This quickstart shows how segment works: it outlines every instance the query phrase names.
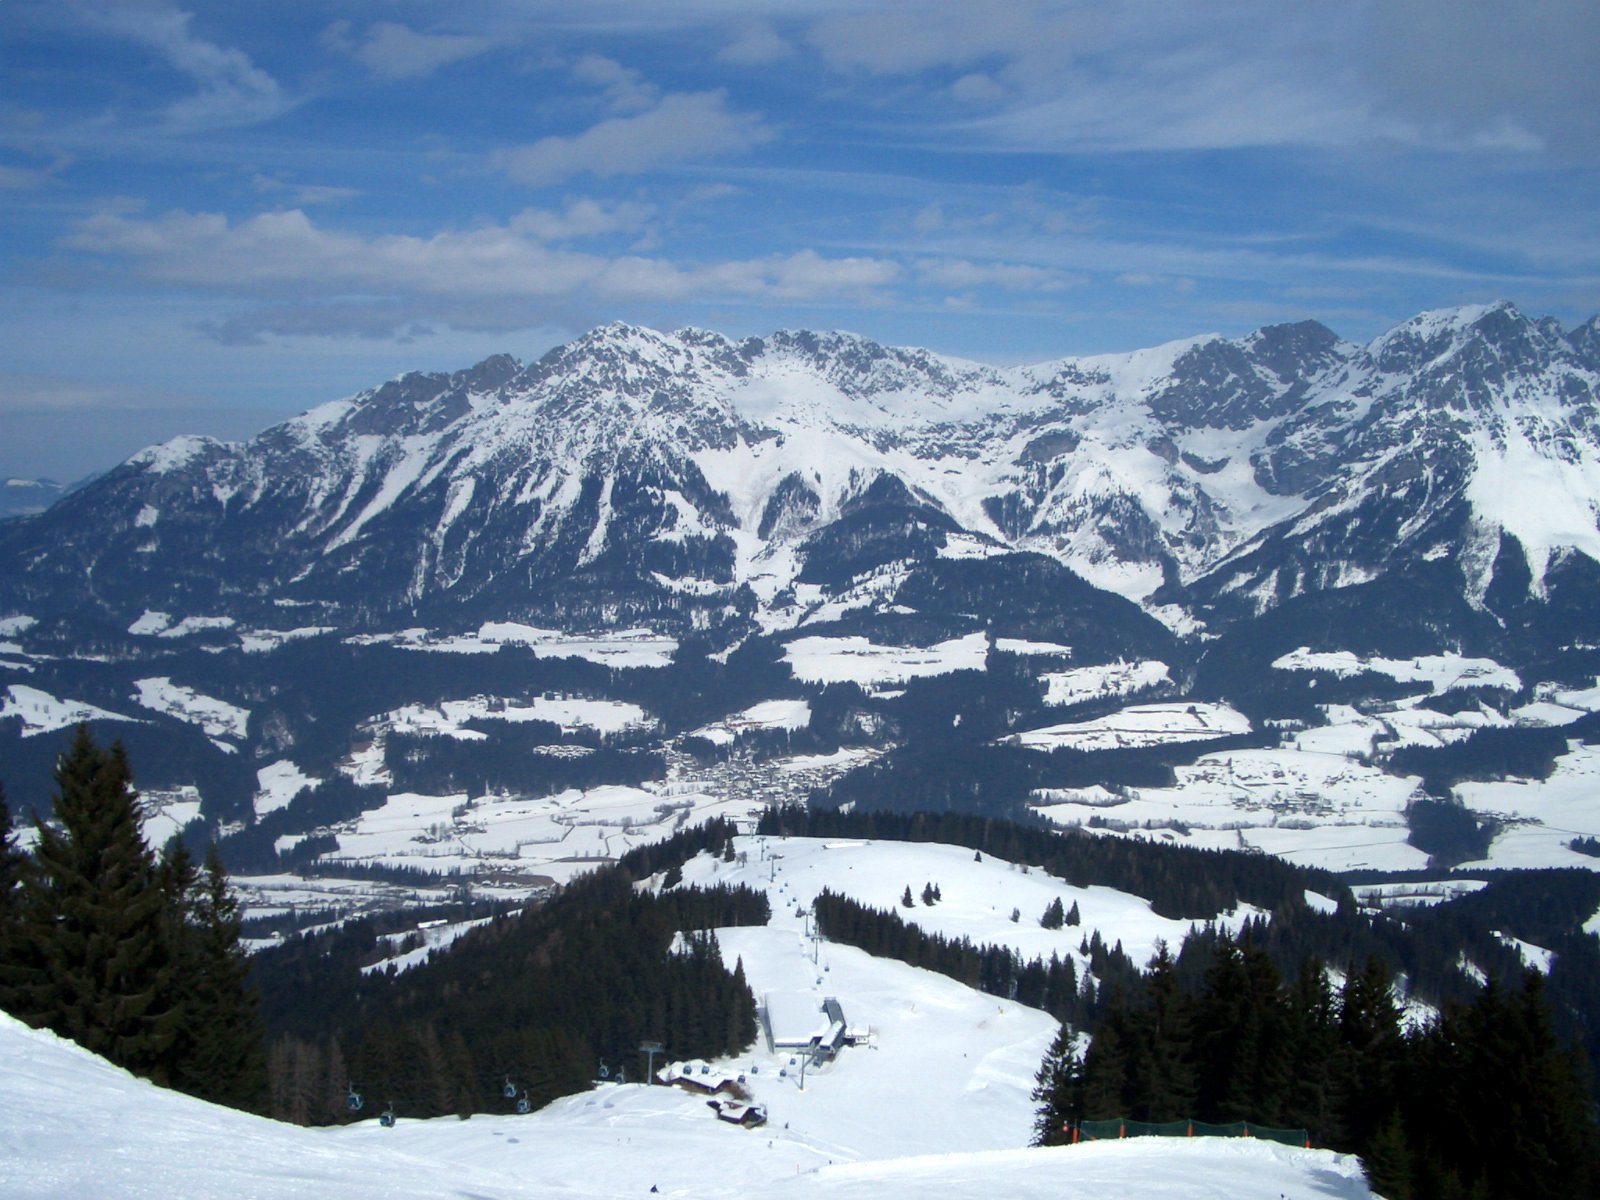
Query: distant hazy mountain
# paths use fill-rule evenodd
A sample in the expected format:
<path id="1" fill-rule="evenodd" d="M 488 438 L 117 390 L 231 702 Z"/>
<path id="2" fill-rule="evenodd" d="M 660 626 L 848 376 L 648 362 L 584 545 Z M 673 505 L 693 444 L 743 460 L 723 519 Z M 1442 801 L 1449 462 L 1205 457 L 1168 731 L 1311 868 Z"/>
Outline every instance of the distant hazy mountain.
<path id="1" fill-rule="evenodd" d="M 64 485 L 50 479 L 30 479 L 6 478 L 0 486 L 0 519 L 40 513 L 54 503 L 65 491 Z"/>

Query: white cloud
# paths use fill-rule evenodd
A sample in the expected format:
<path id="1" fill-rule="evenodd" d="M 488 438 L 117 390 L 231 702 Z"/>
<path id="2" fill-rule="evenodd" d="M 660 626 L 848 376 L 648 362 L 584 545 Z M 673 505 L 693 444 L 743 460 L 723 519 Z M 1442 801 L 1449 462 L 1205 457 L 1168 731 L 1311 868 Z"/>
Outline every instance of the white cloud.
<path id="1" fill-rule="evenodd" d="M 323 34 L 323 44 L 354 57 L 379 78 L 391 81 L 426 77 L 445 66 L 481 55 L 493 45 L 489 39 L 476 36 L 420 33 L 398 23 L 383 21 L 372 23 L 359 43 L 350 37 L 351 23 L 341 19 L 329 27 Z"/>
<path id="2" fill-rule="evenodd" d="M 736 32 L 734 39 L 719 51 L 717 57 L 720 61 L 737 66 L 761 66 L 776 62 L 792 54 L 794 49 L 767 23 L 756 22 L 744 26 Z"/>
<path id="3" fill-rule="evenodd" d="M 651 107 L 658 101 L 659 89 L 645 80 L 640 72 L 624 66 L 612 59 L 596 54 L 588 54 L 581 57 L 573 66 L 571 74 L 574 81 L 603 89 L 608 107 L 615 113 L 639 112 Z"/>
<path id="4" fill-rule="evenodd" d="M 553 242 L 595 237 L 619 233 L 636 233 L 642 230 L 654 211 L 650 206 L 632 203 L 607 206 L 588 198 L 569 201 L 564 211 L 559 213 L 536 209 L 527 209 L 517 215 L 509 224 L 510 229 L 546 242 Z"/>
<path id="5" fill-rule="evenodd" d="M 262 312 L 274 329 L 326 333 L 343 329 L 367 334 L 435 321 L 479 328 L 516 328 L 536 319 L 557 319 L 569 307 L 692 299 L 801 300 L 845 296 L 860 298 L 897 280 L 901 268 L 891 260 L 863 257 L 828 258 L 808 249 L 782 255 L 708 263 L 681 263 L 633 254 L 611 256 L 558 249 L 547 241 L 626 230 L 644 221 L 645 210 L 626 205 L 608 210 L 581 200 L 559 214 L 530 209 L 508 222 L 420 237 L 404 235 L 365 236 L 321 227 L 300 210 L 261 213 L 236 223 L 219 214 L 176 211 L 150 218 L 109 210 L 82 221 L 64 247 L 117 260 L 130 273 L 153 282 L 262 300 L 289 299 L 290 305 Z M 212 329 L 236 340 L 248 340 L 252 317 L 246 312 L 214 323 Z"/>
<path id="6" fill-rule="evenodd" d="M 359 189 L 329 185 L 295 184 L 267 174 L 258 173 L 252 176 L 251 184 L 255 191 L 262 194 L 282 194 L 294 207 L 310 207 L 322 204 L 337 203 L 359 197 L 363 194 Z"/>
<path id="7" fill-rule="evenodd" d="M 1083 277 L 1029 265 L 1003 262 L 977 262 L 961 259 L 928 259 L 916 263 L 918 274 L 925 280 L 938 286 L 957 288 L 993 287 L 1022 292 L 1057 292 L 1084 283 Z"/>
<path id="8" fill-rule="evenodd" d="M 1039 151 L 1150 151 L 1277 146 L 1349 147 L 1384 143 L 1468 153 L 1533 153 L 1546 149 L 1592 160 L 1600 148 L 1600 73 L 1593 69 L 1593 48 L 1600 43 L 1600 8 L 1590 0 L 1543 0 L 1511 10 L 1450 0 L 1395 0 L 1359 5 L 1285 5 L 1276 0 L 1235 0 L 1223 5 L 1104 4 L 1088 0 L 924 0 L 918 4 L 829 4 L 812 6 L 805 37 L 830 68 L 872 81 L 894 76 L 905 93 L 975 105 L 1012 105 L 989 121 L 960 127 L 976 143 Z"/>
<path id="9" fill-rule="evenodd" d="M 950 87 L 950 95 L 963 103 L 975 105 L 997 104 L 1009 96 L 1008 90 L 989 75 L 982 73 L 969 73 L 956 80 Z"/>
<path id="10" fill-rule="evenodd" d="M 635 116 L 610 118 L 573 137 L 553 136 L 528 145 L 501 150 L 493 157 L 496 165 L 517 181 L 540 187 L 584 173 L 605 177 L 643 173 L 665 165 L 741 152 L 772 139 L 776 133 L 756 116 L 728 110 L 725 92 L 719 91 L 665 95 L 655 107 Z"/>
<path id="11" fill-rule="evenodd" d="M 961 0 L 944 0 L 934 3 L 893 6 L 864 6 L 859 10 L 823 16 L 812 26 L 808 39 L 833 67 L 876 74 L 908 74 L 930 69 L 967 66 L 992 57 L 1012 58 L 1024 54 L 1042 36 L 1055 41 L 1059 24 L 1078 20 L 1069 5 L 1010 0 L 996 0 L 980 5 Z"/>
<path id="12" fill-rule="evenodd" d="M 169 106 L 166 117 L 174 124 L 187 127 L 213 127 L 256 123 L 278 115 L 286 105 L 278 83 L 242 52 L 196 36 L 189 30 L 193 15 L 161 0 L 111 0 L 88 4 L 81 10 L 92 25 L 155 51 L 172 67 L 197 85 L 197 92 Z"/>
<path id="13" fill-rule="evenodd" d="M 1415 126 L 1422 140 L 1490 149 L 1533 150 L 1549 148 L 1563 157 L 1582 158 L 1592 165 L 1600 149 L 1600 72 L 1595 69 L 1595 48 L 1600 45 L 1600 8 L 1590 0 L 1541 0 L 1512 7 L 1453 3 L 1448 0 L 1387 0 L 1370 8 L 1365 79 L 1386 114 Z"/>
<path id="14" fill-rule="evenodd" d="M 42 166 L 25 166 L 0 163 L 0 191 L 30 191 L 38 189 L 54 181 L 59 174 L 73 163 L 72 156 L 58 153 L 50 163 Z"/>
<path id="15" fill-rule="evenodd" d="M 1163 289 L 1183 294 L 1193 293 L 1196 286 L 1195 281 L 1187 277 L 1171 277 L 1143 272 L 1126 272 L 1116 277 L 1116 282 L 1124 286 Z"/>

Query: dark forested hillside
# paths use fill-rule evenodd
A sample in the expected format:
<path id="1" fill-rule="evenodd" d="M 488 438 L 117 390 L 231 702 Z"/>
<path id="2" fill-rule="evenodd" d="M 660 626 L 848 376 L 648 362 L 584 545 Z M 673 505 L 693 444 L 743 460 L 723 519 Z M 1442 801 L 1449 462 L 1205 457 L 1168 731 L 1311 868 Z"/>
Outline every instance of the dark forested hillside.
<path id="1" fill-rule="evenodd" d="M 660 896 L 634 890 L 629 874 L 608 867 L 584 876 L 552 900 L 477 928 L 428 962 L 399 974 L 361 974 L 362 943 L 372 948 L 372 934 L 353 931 L 265 952 L 256 961 L 272 1045 L 270 1061 L 273 1112 L 282 1118 L 314 1124 L 350 1118 L 345 1084 L 410 1116 L 511 1110 L 520 1098 L 535 1107 L 588 1085 L 603 1065 L 640 1077 L 640 1040 L 660 1040 L 674 1058 L 709 1057 L 742 1049 L 755 1037 L 754 1002 L 738 968 L 725 968 L 710 929 L 766 922 L 769 912 L 764 895 L 738 890 L 678 889 Z"/>

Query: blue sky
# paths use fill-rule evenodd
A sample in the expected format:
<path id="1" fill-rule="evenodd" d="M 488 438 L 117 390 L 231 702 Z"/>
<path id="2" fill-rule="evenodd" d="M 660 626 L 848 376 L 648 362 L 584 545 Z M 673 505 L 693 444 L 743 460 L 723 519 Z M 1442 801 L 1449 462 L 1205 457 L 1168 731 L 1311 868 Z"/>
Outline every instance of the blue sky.
<path id="1" fill-rule="evenodd" d="M 496 0 L 251 3 L 166 0 L 0 0 L 0 474 L 75 479 L 181 431 L 235 438 L 408 369 L 456 369 L 503 350 L 527 360 L 603 321 L 706 326 L 738 337 L 788 327 L 834 328 L 992 362 L 1034 361 L 1312 317 L 1359 341 L 1422 309 L 1505 297 L 1572 325 L 1600 311 L 1600 12 L 1593 0 L 1391 0 L 1351 3 L 761 0 Z"/>

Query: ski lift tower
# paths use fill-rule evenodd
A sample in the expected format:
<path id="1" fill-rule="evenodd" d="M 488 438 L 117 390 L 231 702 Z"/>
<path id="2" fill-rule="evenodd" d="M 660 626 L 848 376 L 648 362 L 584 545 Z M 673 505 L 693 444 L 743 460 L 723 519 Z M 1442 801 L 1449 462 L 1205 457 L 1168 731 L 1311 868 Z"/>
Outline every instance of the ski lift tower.
<path id="1" fill-rule="evenodd" d="M 655 1056 L 664 1052 L 664 1046 L 661 1042 L 647 1041 L 639 1044 L 639 1052 L 645 1053 L 648 1057 L 647 1077 L 646 1081 L 647 1085 L 653 1085 L 655 1081 L 653 1063 Z"/>

